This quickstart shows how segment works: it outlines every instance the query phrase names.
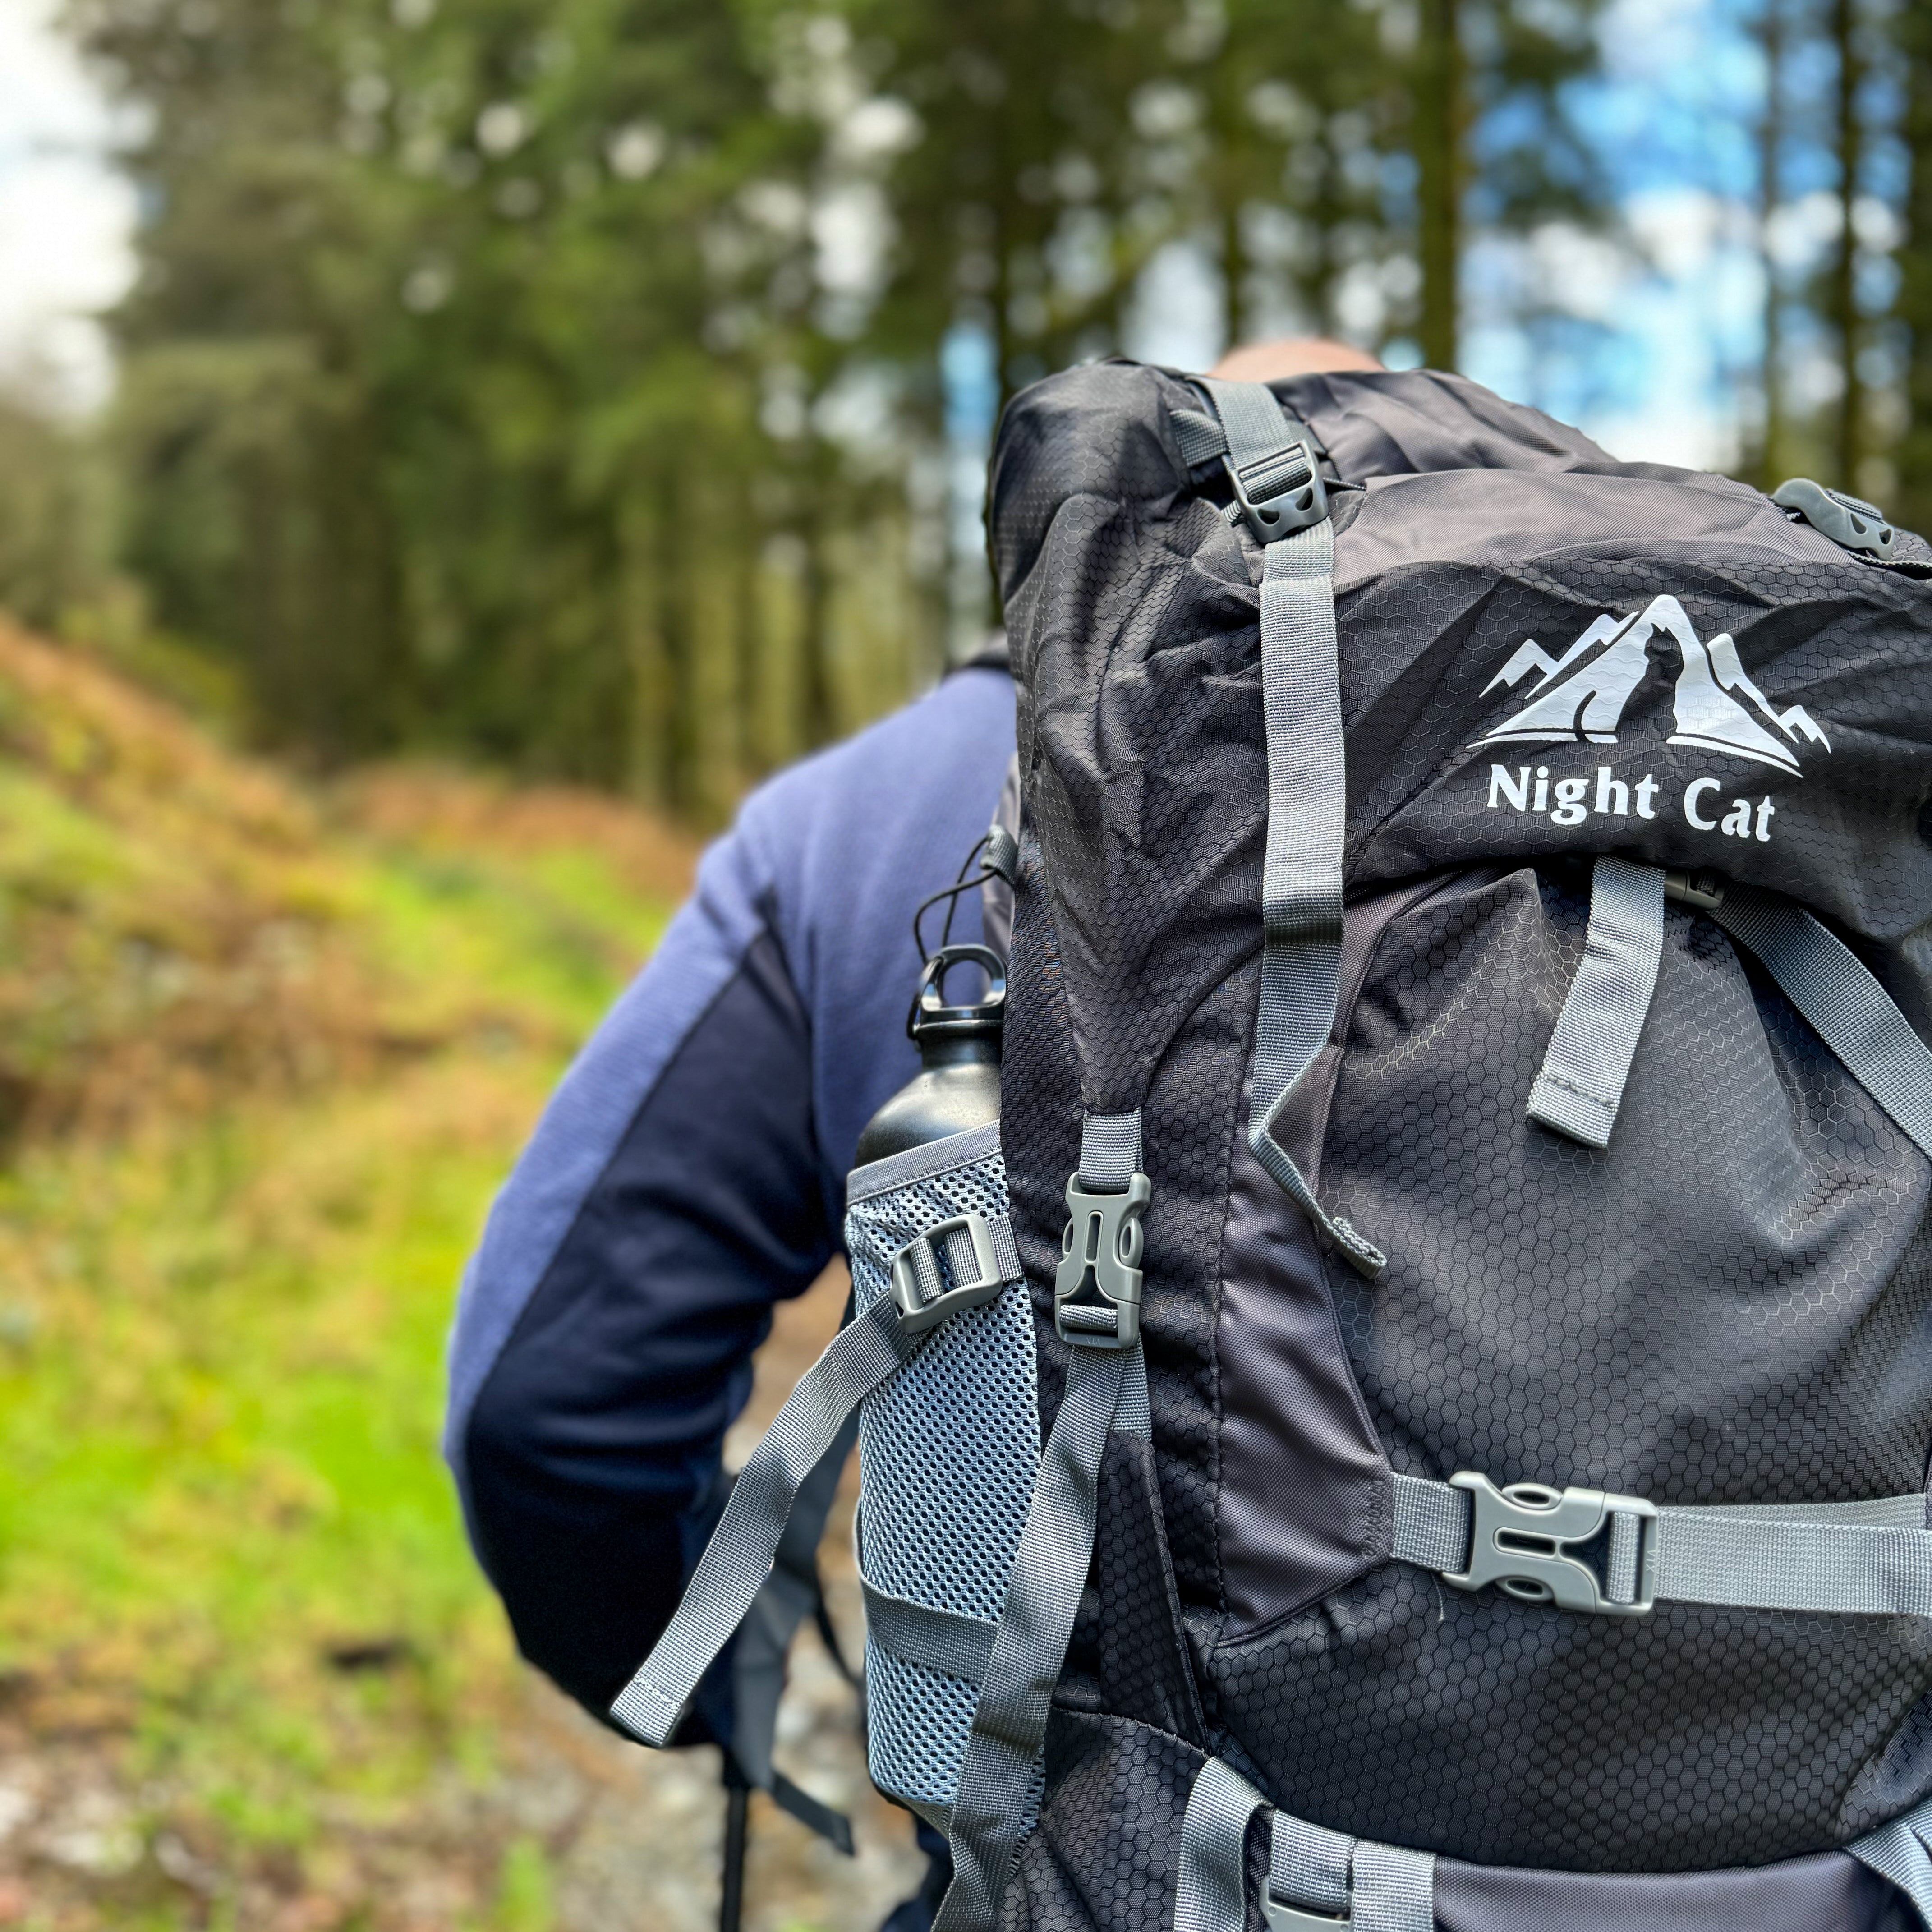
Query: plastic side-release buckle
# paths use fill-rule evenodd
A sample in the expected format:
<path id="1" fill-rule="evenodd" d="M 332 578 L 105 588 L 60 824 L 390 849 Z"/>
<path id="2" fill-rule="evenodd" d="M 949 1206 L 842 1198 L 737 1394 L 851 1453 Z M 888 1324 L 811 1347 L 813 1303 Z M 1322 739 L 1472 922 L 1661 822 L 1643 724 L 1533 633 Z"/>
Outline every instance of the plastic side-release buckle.
<path id="1" fill-rule="evenodd" d="M 1645 1499 L 1582 1488 L 1555 1489 L 1526 1482 L 1501 1490 L 1481 1474 L 1464 1470 L 1450 1477 L 1450 1486 L 1468 1492 L 1472 1505 L 1472 1535 L 1466 1570 L 1443 1575 L 1443 1581 L 1462 1590 L 1478 1591 L 1494 1582 L 1519 1600 L 1550 1604 L 1566 1610 L 1620 1616 L 1647 1615 L 1653 1607 L 1657 1554 L 1656 1507 Z M 1614 1528 L 1616 1516 L 1630 1519 L 1640 1539 L 1627 1601 L 1606 1594 L 1595 1570 L 1572 1553 Z M 1608 1555 L 1607 1569 L 1613 1576 L 1618 1568 L 1614 1550 Z"/>
<path id="2" fill-rule="evenodd" d="M 922 1334 L 956 1314 L 990 1302 L 1002 1292 L 1004 1285 L 988 1222 L 980 1214 L 970 1212 L 942 1222 L 914 1238 L 894 1258 L 890 1270 L 890 1292 L 898 1312 L 898 1327 L 907 1335 Z M 921 1282 L 922 1273 L 934 1282 L 945 1279 L 945 1237 L 962 1231 L 968 1235 L 973 1252 L 974 1276 L 926 1300 Z"/>
<path id="3" fill-rule="evenodd" d="M 1793 513 L 1846 550 L 1887 560 L 1894 555 L 1897 532 L 1876 506 L 1838 491 L 1832 490 L 1807 478 L 1786 481 L 1774 494 L 1772 500 L 1789 513 Z"/>
<path id="4" fill-rule="evenodd" d="M 1075 1346 L 1119 1351 L 1132 1348 L 1138 1340 L 1144 1234 L 1141 1219 L 1151 1198 L 1151 1184 L 1147 1174 L 1133 1172 L 1124 1192 L 1092 1192 L 1082 1186 L 1077 1171 L 1067 1181 L 1064 1193 L 1070 1213 L 1055 1282 L 1055 1325 L 1062 1339 Z"/>
<path id="5" fill-rule="evenodd" d="M 1304 437 L 1246 464 L 1237 465 L 1231 457 L 1226 460 L 1240 514 L 1259 542 L 1268 544 L 1323 520 L 1329 514 L 1328 499 L 1316 455 L 1310 441 Z"/>

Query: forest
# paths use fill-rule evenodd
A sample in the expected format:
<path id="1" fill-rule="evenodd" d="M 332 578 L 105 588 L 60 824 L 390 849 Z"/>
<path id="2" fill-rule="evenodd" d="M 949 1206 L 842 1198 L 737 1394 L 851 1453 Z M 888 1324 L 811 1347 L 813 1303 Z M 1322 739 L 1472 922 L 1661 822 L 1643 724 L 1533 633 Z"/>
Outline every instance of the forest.
<path id="1" fill-rule="evenodd" d="M 1692 181 L 1724 224 L 1732 469 L 1767 486 L 1798 472 L 1876 498 L 1906 525 L 1932 524 L 1932 8 L 1878 0 L 844 0 L 807 8 L 771 0 L 69 0 L 63 22 L 125 114 L 124 165 L 140 186 L 139 278 L 110 322 L 120 375 L 112 406 L 82 425 L 49 419 L 22 388 L 0 413 L 0 603 L 37 628 L 86 644 L 259 746 L 320 770 L 414 752 L 615 790 L 698 827 L 717 824 L 759 775 L 890 706 L 994 622 L 978 518 L 984 458 L 1002 398 L 1055 368 L 1145 342 L 1150 308 L 1180 295 L 1210 308 L 1222 340 L 1301 328 L 1339 334 L 1400 365 L 1481 370 L 1484 331 L 1528 345 L 1520 400 L 1574 404 L 1628 346 L 1564 265 L 1612 259 L 1637 288 L 1659 242 L 1631 213 L 1647 183 Z M 1691 55 L 1661 80 L 1630 79 L 1632 53 L 1671 25 Z"/>

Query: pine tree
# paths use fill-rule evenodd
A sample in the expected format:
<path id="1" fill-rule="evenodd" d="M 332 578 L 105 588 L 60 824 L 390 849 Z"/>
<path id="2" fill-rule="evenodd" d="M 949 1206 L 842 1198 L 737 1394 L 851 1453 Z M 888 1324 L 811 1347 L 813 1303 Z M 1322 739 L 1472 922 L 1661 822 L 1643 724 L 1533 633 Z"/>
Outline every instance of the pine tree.
<path id="1" fill-rule="evenodd" d="M 1830 0 L 1829 35 L 1835 62 L 1833 145 L 1838 184 L 1839 230 L 1829 273 L 1826 304 L 1827 320 L 1835 339 L 1840 380 L 1833 440 L 1836 480 L 1840 488 L 1856 492 L 1866 449 L 1867 394 L 1860 362 L 1868 335 L 1859 308 L 1858 214 L 1864 172 L 1865 134 L 1862 96 L 1865 71 L 1861 14 L 1856 0 Z"/>
<path id="2" fill-rule="evenodd" d="M 1892 453 L 1899 482 L 1895 513 L 1906 526 L 1922 531 L 1932 530 L 1932 10 L 1922 6 L 1899 6 L 1889 17 L 1903 105 L 1900 134 L 1909 166 L 1901 243 L 1896 256 L 1900 283 L 1894 314 L 1903 343 L 1906 425 Z"/>
<path id="3" fill-rule="evenodd" d="M 1418 252 L 1420 270 L 1420 342 L 1424 362 L 1431 368 L 1454 370 L 1459 360 L 1460 280 L 1467 116 L 1467 76 L 1461 28 L 1461 0 L 1420 0 L 1420 26 L 1413 86 L 1414 153 L 1418 177 Z"/>

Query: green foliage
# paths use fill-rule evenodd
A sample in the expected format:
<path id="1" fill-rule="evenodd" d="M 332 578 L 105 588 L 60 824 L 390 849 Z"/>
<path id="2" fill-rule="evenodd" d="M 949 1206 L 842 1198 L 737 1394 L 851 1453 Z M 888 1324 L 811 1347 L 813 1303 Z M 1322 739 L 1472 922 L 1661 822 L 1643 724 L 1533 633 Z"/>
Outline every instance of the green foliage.
<path id="1" fill-rule="evenodd" d="M 468 1552 L 437 1445 L 449 1298 L 492 1191 L 563 1064 L 657 937 L 683 870 L 682 850 L 619 806 L 570 795 L 512 798 L 430 772 L 380 773 L 323 802 L 232 756 L 84 663 L 0 631 L 0 990 L 35 1026 L 10 1025 L 8 1078 L 42 1097 L 20 1118 L 0 1184 L 0 1666 L 9 1719 L 39 1740 L 83 1735 L 121 1789 L 142 1792 L 127 1869 L 74 1924 L 188 1923 L 151 1899 L 161 1844 L 238 1897 L 265 1872 L 336 1899 L 328 1924 L 351 1923 L 384 1884 L 382 1836 L 416 1818 L 434 1780 L 473 1783 L 497 1763 L 499 1728 L 520 1694 L 506 1632 Z M 542 1932 L 553 1918 L 543 1847 L 478 1846 L 472 1886 L 490 1932 Z"/>
<path id="2" fill-rule="evenodd" d="M 1173 242 L 1220 260 L 1235 328 L 1339 328 L 1373 345 L 1414 334 L 1430 209 L 1442 213 L 1451 283 L 1462 209 L 1490 226 L 1592 208 L 1597 190 L 1564 128 L 1564 87 L 1588 62 L 1592 0 L 1439 0 L 1466 50 L 1444 117 L 1407 0 L 847 0 L 809 10 L 770 0 L 69 0 L 70 26 L 150 120 L 130 161 L 148 195 L 140 284 L 118 319 L 125 378 L 111 443 L 125 502 L 124 558 L 150 592 L 154 623 L 231 666 L 260 736 L 332 761 L 428 745 L 630 789 L 704 820 L 761 770 L 892 703 L 985 614 L 950 492 L 949 465 L 985 430 L 986 400 L 939 380 L 944 341 L 983 340 L 998 392 L 1118 344 L 1142 269 Z M 1450 143 L 1449 198 L 1417 196 L 1429 141 Z"/>
<path id="3" fill-rule="evenodd" d="M 555 1919 L 549 1864 L 541 1845 L 527 1837 L 514 1841 L 504 1854 L 499 1895 L 492 1923 L 499 1932 L 550 1932 Z"/>
<path id="4" fill-rule="evenodd" d="M 28 623 L 48 628 L 60 626 L 76 607 L 99 593 L 106 576 L 109 539 L 100 468 L 81 437 L 0 398 L 0 607 Z"/>

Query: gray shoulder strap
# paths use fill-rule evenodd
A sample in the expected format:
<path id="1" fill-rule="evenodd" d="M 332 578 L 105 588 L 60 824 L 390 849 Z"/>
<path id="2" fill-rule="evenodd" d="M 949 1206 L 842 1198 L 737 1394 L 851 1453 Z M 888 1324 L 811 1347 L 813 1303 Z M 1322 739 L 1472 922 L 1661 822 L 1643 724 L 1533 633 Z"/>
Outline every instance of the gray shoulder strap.
<path id="1" fill-rule="evenodd" d="M 1036 1806 L 1040 1767 L 1051 1699 L 1060 1675 L 1094 1549 L 1100 1462 L 1110 1429 L 1142 1426 L 1148 1413 L 1144 1360 L 1140 1348 L 1072 1347 L 1065 1393 L 1041 1456 L 1039 1474 L 988 1658 L 952 1807 L 950 1837 L 956 1876 L 934 1922 L 934 1932 L 981 1932 L 994 1923 L 1016 1847 Z"/>
<path id="2" fill-rule="evenodd" d="M 1809 913 L 1788 900 L 1728 882 L 1711 916 L 1755 954 L 1788 998 L 1868 1093 L 1928 1158 L 1932 1158 L 1932 1054 L 1863 962 Z"/>

